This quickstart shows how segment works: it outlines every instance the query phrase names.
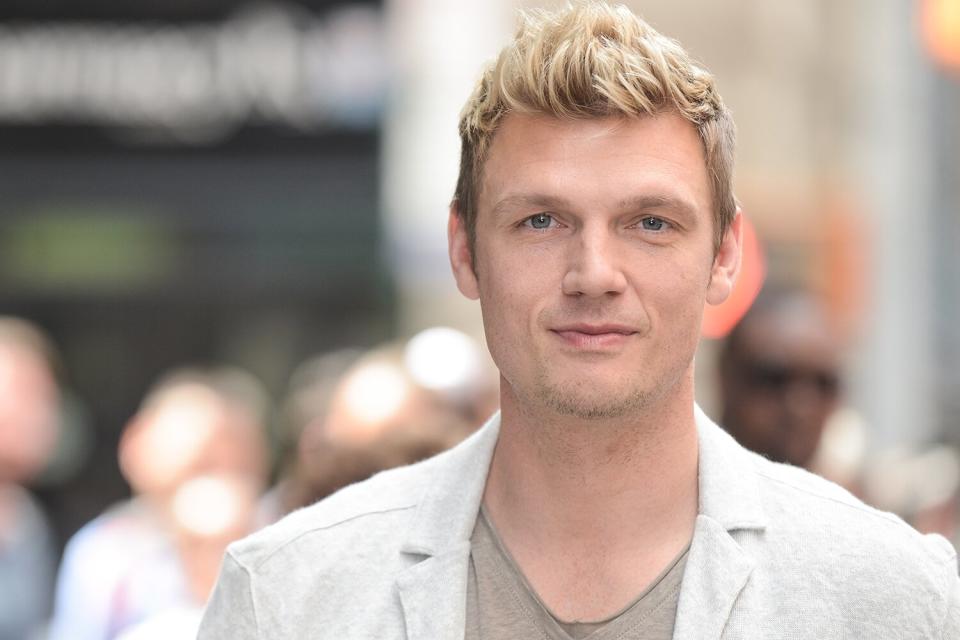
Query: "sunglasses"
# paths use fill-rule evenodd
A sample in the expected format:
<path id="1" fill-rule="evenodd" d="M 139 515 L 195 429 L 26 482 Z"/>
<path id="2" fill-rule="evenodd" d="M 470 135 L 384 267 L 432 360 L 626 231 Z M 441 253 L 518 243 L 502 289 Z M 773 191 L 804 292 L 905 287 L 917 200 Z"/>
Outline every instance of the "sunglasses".
<path id="1" fill-rule="evenodd" d="M 801 384 L 808 388 L 815 389 L 824 399 L 834 399 L 840 392 L 840 380 L 837 372 L 824 369 L 805 368 L 770 362 L 756 362 L 746 365 L 745 370 L 747 383 L 757 391 L 780 394 L 791 388 Z"/>

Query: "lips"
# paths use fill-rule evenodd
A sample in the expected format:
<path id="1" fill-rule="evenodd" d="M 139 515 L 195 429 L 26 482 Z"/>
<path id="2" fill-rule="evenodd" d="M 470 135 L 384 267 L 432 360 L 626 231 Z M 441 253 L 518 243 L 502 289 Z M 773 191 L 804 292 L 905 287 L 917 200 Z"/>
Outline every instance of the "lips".
<path id="1" fill-rule="evenodd" d="M 573 348 L 587 350 L 606 350 L 620 347 L 639 331 L 627 325 L 606 323 L 601 324 L 576 323 L 553 328 L 552 332 Z"/>
<path id="2" fill-rule="evenodd" d="M 638 332 L 633 328 L 626 325 L 605 323 L 601 324 L 575 323 L 554 328 L 553 330 L 559 333 L 566 332 L 573 332 L 582 333 L 588 335 L 599 335 L 615 333 L 623 335 L 630 335 Z"/>

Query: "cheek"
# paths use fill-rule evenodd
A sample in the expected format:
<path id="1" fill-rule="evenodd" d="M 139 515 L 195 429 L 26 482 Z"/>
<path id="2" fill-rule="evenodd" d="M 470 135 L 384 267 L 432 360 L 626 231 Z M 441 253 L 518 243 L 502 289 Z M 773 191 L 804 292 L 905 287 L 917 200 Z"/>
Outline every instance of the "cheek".
<path id="1" fill-rule="evenodd" d="M 546 261 L 536 259 L 528 253 L 524 253 L 525 260 L 517 260 L 515 255 L 485 255 L 482 263 L 478 265 L 478 282 L 483 323 L 488 347 L 497 365 L 502 369 L 511 369 L 509 362 L 517 361 L 520 354 L 529 351 L 536 336 L 540 315 L 551 300 L 555 300 L 559 285 L 552 276 L 556 269 Z"/>
<path id="2" fill-rule="evenodd" d="M 562 275 L 563 270 L 557 259 L 556 252 L 539 247 L 529 247 L 503 246 L 500 250 L 486 251 L 478 254 L 478 284 L 481 295 L 481 303 L 493 315 L 510 315 L 513 321 L 520 322 L 544 299 L 560 290 L 559 279 Z"/>
<path id="3" fill-rule="evenodd" d="M 530 315 L 530 308 L 533 304 L 532 297 L 526 287 L 525 274 L 520 273 L 506 281 L 501 271 L 492 277 L 487 273 L 479 277 L 480 303 L 484 326 L 489 341 L 516 343 L 522 340 L 521 333 L 525 333 L 525 327 Z"/>
<path id="4" fill-rule="evenodd" d="M 697 268 L 681 264 L 672 263 L 661 271 L 661 277 L 657 278 L 652 286 L 648 286 L 662 303 L 661 308 L 662 312 L 666 314 L 665 320 L 685 324 L 690 320 L 698 320 L 702 314 L 709 275 L 709 270 L 704 267 Z"/>
<path id="5" fill-rule="evenodd" d="M 700 338 L 707 279 L 710 273 L 705 267 L 695 268 L 676 262 L 670 262 L 668 267 L 661 270 L 659 277 L 652 278 L 648 275 L 646 279 L 647 285 L 641 290 L 640 298 L 651 319 L 655 332 L 662 336 L 666 346 L 663 355 L 669 359 L 684 354 L 691 353 L 695 350 Z"/>

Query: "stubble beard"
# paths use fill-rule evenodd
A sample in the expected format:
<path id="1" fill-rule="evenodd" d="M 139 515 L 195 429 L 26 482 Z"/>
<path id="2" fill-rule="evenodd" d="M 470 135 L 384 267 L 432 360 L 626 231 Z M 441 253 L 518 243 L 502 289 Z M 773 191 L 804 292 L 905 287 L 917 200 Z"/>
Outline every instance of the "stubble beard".
<path id="1" fill-rule="evenodd" d="M 585 379 L 565 384 L 549 380 L 546 375 L 541 374 L 533 390 L 536 401 L 558 415 L 588 421 L 618 419 L 641 413 L 652 405 L 662 394 L 661 389 L 648 389 L 636 388 L 606 392 L 590 387 L 590 379 Z"/>
<path id="2" fill-rule="evenodd" d="M 549 376 L 549 369 L 542 367 L 531 388 L 527 400 L 561 416 L 587 421 L 617 420 L 633 416 L 639 417 L 661 402 L 677 389 L 692 361 L 692 355 L 685 365 L 680 364 L 656 380 L 644 380 L 642 375 L 614 389 L 605 389 L 594 383 L 588 375 L 572 380 L 558 380 Z"/>

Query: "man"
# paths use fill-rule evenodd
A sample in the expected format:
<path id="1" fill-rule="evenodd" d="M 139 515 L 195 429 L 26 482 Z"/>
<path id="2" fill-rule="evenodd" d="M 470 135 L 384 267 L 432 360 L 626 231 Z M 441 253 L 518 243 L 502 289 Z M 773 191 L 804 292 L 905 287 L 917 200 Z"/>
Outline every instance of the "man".
<path id="1" fill-rule="evenodd" d="M 196 630 L 200 609 L 211 592 L 225 545 L 260 526 L 255 509 L 267 475 L 267 444 L 263 427 L 268 407 L 267 397 L 259 382 L 243 370 L 226 367 L 202 368 L 188 367 L 165 374 L 154 384 L 124 429 L 118 450 L 119 466 L 134 496 L 113 506 L 80 529 L 68 542 L 59 570 L 55 608 L 49 634 L 50 640 L 106 640 L 172 612 L 187 614 Z"/>
<path id="2" fill-rule="evenodd" d="M 0 640 L 17 640 L 38 637 L 49 614 L 55 567 L 55 539 L 41 506 L 26 487 L 47 467 L 60 434 L 61 389 L 58 378 L 60 359 L 51 339 L 37 326 L 21 318 L 0 315 L 0 595 Z"/>
<path id="3" fill-rule="evenodd" d="M 410 342 L 382 344 L 363 354 L 347 351 L 331 353 L 306 362 L 294 374 L 284 413 L 291 432 L 296 434 L 281 480 L 268 496 L 276 513 L 283 515 L 321 499 L 348 485 L 368 478 L 380 471 L 420 461 L 456 445 L 474 430 L 475 424 L 467 421 L 452 400 L 437 390 L 429 388 L 416 378 L 409 365 L 411 350 Z"/>
<path id="4" fill-rule="evenodd" d="M 769 462 L 744 450 L 693 406 L 693 360 L 704 304 L 724 301 L 738 269 L 741 222 L 731 190 L 733 126 L 710 77 L 679 48 L 626 10 L 593 3 L 525 18 L 516 37 L 482 78 L 461 117 L 462 169 L 449 221 L 450 257 L 461 292 L 480 301 L 488 345 L 501 373 L 501 413 L 461 446 L 418 465 L 387 472 L 355 485 L 230 548 L 201 630 L 201 639 L 294 638 L 635 638 L 960 638 L 960 589 L 954 552 L 943 539 L 923 537 L 892 516 L 871 510 L 835 486 L 797 469 Z"/>
<path id="5" fill-rule="evenodd" d="M 719 386 L 723 409 L 723 426 L 744 446 L 773 460 L 809 468 L 828 420 L 837 408 L 840 394 L 841 344 L 822 304 L 810 293 L 799 289 L 773 288 L 762 292 L 751 308 L 728 336 L 721 349 L 718 360 Z"/>

